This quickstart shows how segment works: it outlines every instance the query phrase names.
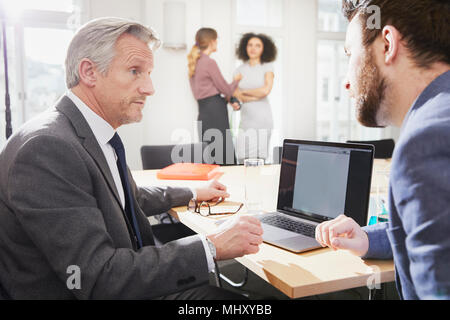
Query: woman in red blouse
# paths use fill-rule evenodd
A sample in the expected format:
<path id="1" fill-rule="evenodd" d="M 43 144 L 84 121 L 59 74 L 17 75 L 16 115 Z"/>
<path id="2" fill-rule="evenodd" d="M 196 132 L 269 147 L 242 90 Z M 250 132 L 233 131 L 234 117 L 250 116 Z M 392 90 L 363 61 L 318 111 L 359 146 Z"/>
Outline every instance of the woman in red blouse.
<path id="1" fill-rule="evenodd" d="M 199 105 L 199 112 L 198 116 L 200 141 L 214 143 L 215 153 L 212 154 L 217 164 L 236 164 L 235 158 L 231 132 L 230 132 L 227 103 L 236 89 L 242 77 L 240 74 L 236 75 L 232 83 L 228 84 L 222 75 L 215 60 L 211 59 L 210 55 L 217 50 L 217 33 L 214 29 L 208 28 L 201 28 L 196 35 L 196 42 L 188 56 L 188 62 L 190 83 L 193 94 Z"/>

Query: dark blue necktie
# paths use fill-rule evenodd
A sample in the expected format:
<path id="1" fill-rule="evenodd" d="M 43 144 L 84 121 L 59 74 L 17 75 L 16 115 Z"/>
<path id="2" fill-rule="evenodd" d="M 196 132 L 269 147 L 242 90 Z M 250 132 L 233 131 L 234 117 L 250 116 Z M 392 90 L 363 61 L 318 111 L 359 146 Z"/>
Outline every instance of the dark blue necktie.
<path id="1" fill-rule="evenodd" d="M 142 247 L 142 239 L 140 233 L 139 228 L 136 217 L 133 199 L 130 184 L 129 182 L 126 161 L 124 146 L 118 134 L 116 132 L 109 142 L 114 149 L 117 156 L 117 165 L 119 172 L 124 192 L 125 198 L 125 210 L 126 214 L 135 234 L 138 248 Z"/>

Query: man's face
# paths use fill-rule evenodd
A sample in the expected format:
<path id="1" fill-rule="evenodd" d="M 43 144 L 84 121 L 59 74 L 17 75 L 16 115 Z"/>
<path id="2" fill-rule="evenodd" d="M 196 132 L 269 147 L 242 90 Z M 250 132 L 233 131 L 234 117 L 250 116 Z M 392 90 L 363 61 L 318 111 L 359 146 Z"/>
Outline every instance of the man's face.
<path id="1" fill-rule="evenodd" d="M 385 126 L 388 115 L 386 111 L 386 102 L 385 95 L 387 83 L 386 79 L 381 74 L 376 62 L 376 60 L 371 48 L 364 48 L 362 41 L 362 32 L 359 17 L 357 16 L 352 19 L 347 29 L 345 49 L 349 58 L 349 64 L 347 74 L 346 88 L 349 92 L 350 96 L 355 100 L 357 117 L 358 121 L 363 125 L 369 127 L 376 127 Z"/>
<path id="2" fill-rule="evenodd" d="M 143 116 L 142 111 L 145 104 L 146 97 L 154 94 L 154 90 L 150 75 L 153 69 L 153 55 L 148 45 L 130 34 L 123 34 L 117 41 L 115 47 L 115 55 L 108 69 L 106 75 L 99 74 L 95 87 L 97 100 L 104 113 L 105 118 L 114 129 L 124 124 L 132 123 L 141 121 Z"/>

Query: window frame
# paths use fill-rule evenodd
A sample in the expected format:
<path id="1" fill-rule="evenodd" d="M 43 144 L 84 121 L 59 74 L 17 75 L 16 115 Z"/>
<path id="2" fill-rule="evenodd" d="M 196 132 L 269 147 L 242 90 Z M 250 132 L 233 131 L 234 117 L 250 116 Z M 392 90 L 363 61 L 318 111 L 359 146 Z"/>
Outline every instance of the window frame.
<path id="1" fill-rule="evenodd" d="M 88 15 L 86 10 L 88 7 L 87 0 L 73 0 L 74 12 L 67 12 L 46 10 L 28 9 L 23 10 L 18 18 L 5 18 L 5 26 L 13 29 L 14 42 L 15 66 L 8 65 L 9 69 L 15 68 L 15 91 L 10 93 L 11 97 L 13 94 L 17 96 L 16 115 L 20 115 L 20 119 L 17 123 L 20 125 L 29 120 L 27 116 L 29 112 L 27 108 L 27 82 L 26 59 L 24 36 L 25 28 L 41 28 L 69 30 L 68 21 L 72 18 L 74 14 L 78 15 L 74 28 L 78 27 L 82 23 L 87 20 Z M 0 110 L 4 110 L 4 105 Z"/>

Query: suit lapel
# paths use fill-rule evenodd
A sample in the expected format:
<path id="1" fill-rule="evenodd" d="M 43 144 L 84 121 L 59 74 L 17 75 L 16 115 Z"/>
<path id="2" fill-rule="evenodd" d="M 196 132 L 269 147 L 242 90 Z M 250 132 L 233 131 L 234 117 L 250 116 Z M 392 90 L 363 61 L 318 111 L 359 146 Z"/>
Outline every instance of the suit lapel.
<path id="1" fill-rule="evenodd" d="M 83 139 L 82 143 L 87 152 L 89 153 L 97 165 L 105 179 L 115 198 L 122 209 L 123 210 L 119 195 L 113 178 L 105 157 L 92 131 L 81 113 L 69 97 L 63 96 L 57 104 L 56 109 L 66 115 L 71 122 L 78 136 Z"/>

